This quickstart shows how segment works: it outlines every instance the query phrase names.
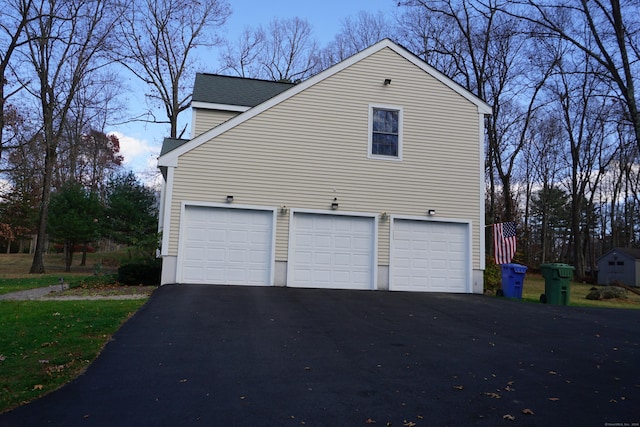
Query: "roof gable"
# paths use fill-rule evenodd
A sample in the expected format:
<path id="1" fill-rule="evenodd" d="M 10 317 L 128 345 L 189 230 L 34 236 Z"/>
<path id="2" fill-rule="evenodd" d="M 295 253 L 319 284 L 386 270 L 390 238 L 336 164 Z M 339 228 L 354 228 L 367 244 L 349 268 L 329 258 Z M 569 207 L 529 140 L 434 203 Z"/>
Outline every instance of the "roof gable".
<path id="1" fill-rule="evenodd" d="M 617 247 L 610 250 L 597 259 L 599 261 L 611 255 L 620 254 L 628 258 L 633 259 L 640 259 L 640 249 L 636 248 Z"/>
<path id="2" fill-rule="evenodd" d="M 388 39 L 384 39 L 368 48 L 304 81 L 275 96 L 218 126 L 200 135 L 189 142 L 159 157 L 158 162 L 159 166 L 177 166 L 178 158 L 183 154 L 220 135 L 272 107 L 286 100 L 358 62 L 384 49 L 388 48 L 443 84 L 469 102 L 477 107 L 478 114 L 491 114 L 491 108 L 482 100 L 435 69 L 407 50 Z"/>

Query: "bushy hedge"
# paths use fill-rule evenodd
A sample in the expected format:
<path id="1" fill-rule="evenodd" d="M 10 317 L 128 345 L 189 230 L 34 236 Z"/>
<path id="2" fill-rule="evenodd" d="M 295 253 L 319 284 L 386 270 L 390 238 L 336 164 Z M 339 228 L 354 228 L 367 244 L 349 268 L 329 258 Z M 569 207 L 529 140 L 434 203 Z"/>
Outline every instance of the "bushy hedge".
<path id="1" fill-rule="evenodd" d="M 486 261 L 484 273 L 484 284 L 486 292 L 492 293 L 501 287 L 502 273 L 500 265 L 496 265 L 493 257 L 489 256 L 486 257 Z"/>
<path id="2" fill-rule="evenodd" d="M 136 286 L 140 285 L 149 286 L 159 286 L 161 275 L 161 261 L 157 261 L 152 263 L 148 262 L 140 263 L 130 263 L 122 265 L 118 270 L 118 282 L 124 285 Z"/>

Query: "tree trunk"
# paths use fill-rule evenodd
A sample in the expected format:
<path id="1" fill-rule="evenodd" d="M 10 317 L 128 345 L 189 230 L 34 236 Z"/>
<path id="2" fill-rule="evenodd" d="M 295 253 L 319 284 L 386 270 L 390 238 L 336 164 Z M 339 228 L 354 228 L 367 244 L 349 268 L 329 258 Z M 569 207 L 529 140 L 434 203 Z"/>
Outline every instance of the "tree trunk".
<path id="1" fill-rule="evenodd" d="M 87 252 L 87 244 L 85 243 L 83 247 L 82 256 L 80 266 L 86 266 Z"/>
<path id="2" fill-rule="evenodd" d="M 72 261 L 73 255 L 73 243 L 67 242 L 65 242 L 64 247 L 65 268 L 65 272 L 70 272 L 71 270 Z"/>
<path id="3" fill-rule="evenodd" d="M 53 169 L 56 154 L 55 149 L 51 147 L 52 144 L 49 139 L 47 142 L 47 151 L 45 157 L 45 164 L 43 182 L 42 195 L 39 212 L 36 243 L 33 260 L 30 270 L 30 274 L 45 274 L 44 259 L 46 235 L 46 229 L 51 192 L 51 188 Z M 50 135 L 54 133 L 52 131 Z"/>

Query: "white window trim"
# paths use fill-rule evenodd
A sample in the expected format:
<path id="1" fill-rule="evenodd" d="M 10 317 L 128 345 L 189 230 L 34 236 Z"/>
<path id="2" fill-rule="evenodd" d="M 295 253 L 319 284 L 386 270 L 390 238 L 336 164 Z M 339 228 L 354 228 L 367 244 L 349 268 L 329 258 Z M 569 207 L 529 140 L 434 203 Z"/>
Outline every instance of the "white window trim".
<path id="1" fill-rule="evenodd" d="M 368 158 L 375 159 L 393 161 L 402 161 L 403 157 L 403 107 L 384 104 L 369 104 L 368 127 Z M 397 156 L 376 155 L 372 154 L 373 118 L 373 109 L 381 109 L 398 111 L 398 155 Z"/>

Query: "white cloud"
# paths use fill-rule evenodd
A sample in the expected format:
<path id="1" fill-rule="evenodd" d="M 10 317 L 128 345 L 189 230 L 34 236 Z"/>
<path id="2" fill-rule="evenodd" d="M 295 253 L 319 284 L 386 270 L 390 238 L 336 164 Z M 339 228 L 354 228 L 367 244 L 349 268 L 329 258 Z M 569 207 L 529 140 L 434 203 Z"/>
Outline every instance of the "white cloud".
<path id="1" fill-rule="evenodd" d="M 157 161 L 160 151 L 160 147 L 151 143 L 147 140 L 130 136 L 118 131 L 108 133 L 114 135 L 119 139 L 120 145 L 120 154 L 124 157 L 123 165 L 127 168 L 132 170 L 140 180 L 146 185 L 155 188 L 158 184 L 160 175 L 157 166 Z"/>
<path id="2" fill-rule="evenodd" d="M 116 131 L 117 132 L 110 132 L 120 140 L 120 152 L 124 158 L 124 165 L 136 171 L 143 170 L 147 168 L 156 161 L 159 154 L 160 148 L 148 142 L 148 140 L 135 138 Z"/>

